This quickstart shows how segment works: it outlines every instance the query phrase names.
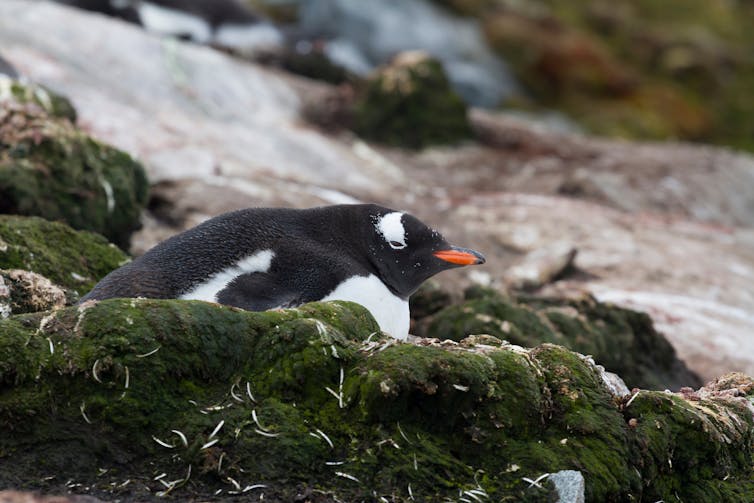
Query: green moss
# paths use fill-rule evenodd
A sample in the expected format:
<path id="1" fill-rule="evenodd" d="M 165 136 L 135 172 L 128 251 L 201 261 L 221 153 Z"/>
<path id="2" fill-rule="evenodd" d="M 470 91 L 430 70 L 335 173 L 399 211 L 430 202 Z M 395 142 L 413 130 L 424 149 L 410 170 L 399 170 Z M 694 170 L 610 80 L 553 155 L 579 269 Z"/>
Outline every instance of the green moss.
<path id="1" fill-rule="evenodd" d="M 598 363 L 621 376 L 630 387 L 636 386 L 654 389 L 676 388 L 700 385 L 700 381 L 677 357 L 674 350 L 664 336 L 655 330 L 648 315 L 611 305 L 602 304 L 589 297 L 578 300 L 569 300 L 520 296 L 518 300 L 507 299 L 492 290 L 480 290 L 469 293 L 470 300 L 457 305 L 449 306 L 420 321 L 416 332 L 423 336 L 459 341 L 472 334 L 488 334 L 525 347 L 532 347 L 546 342 L 560 344 L 580 353 L 592 355 Z"/>
<path id="2" fill-rule="evenodd" d="M 558 334 L 549 327 L 544 319 L 531 309 L 503 299 L 499 296 L 485 296 L 445 308 L 437 313 L 420 327 L 419 332 L 424 336 L 459 341 L 469 335 L 476 334 L 488 334 L 518 345 L 531 346 L 543 342 L 555 342 Z"/>
<path id="3" fill-rule="evenodd" d="M 62 492 L 69 479 L 82 484 L 83 491 L 99 497 L 144 500 L 167 488 L 154 479 L 161 476 L 179 500 L 231 496 L 249 486 L 264 484 L 265 499 L 290 501 L 303 492 L 341 500 L 439 501 L 486 494 L 489 501 L 557 501 L 553 487 L 544 480 L 538 488 L 525 480 L 564 469 L 580 470 L 587 480 L 587 501 L 626 501 L 667 494 L 665 486 L 686 485 L 685 494 L 733 494 L 733 485 L 719 476 L 725 470 L 738 482 L 750 476 L 752 418 L 747 408 L 716 401 L 714 410 L 689 414 L 679 400 L 647 404 L 640 395 L 623 414 L 604 386 L 596 369 L 581 357 L 559 346 L 543 345 L 531 351 L 509 346 L 476 345 L 471 339 L 460 344 L 403 344 L 377 332 L 377 324 L 364 308 L 347 302 L 315 303 L 296 309 L 257 313 L 196 301 L 113 299 L 82 307 L 67 308 L 54 312 L 14 316 L 0 322 L 0 423 L 8 426 L 8 434 L 0 436 L 0 484 Z M 626 415 L 639 413 L 676 425 L 673 436 L 629 428 Z M 660 475 L 667 460 L 661 453 L 668 452 L 694 476 L 674 479 Z M 737 425 L 731 447 L 708 426 L 718 427 L 715 416 Z M 730 454 L 717 456 L 720 467 L 689 460 L 695 452 Z M 686 434 L 693 441 L 686 447 L 677 446 Z M 645 488 L 639 475 L 657 483 Z"/>
<path id="4" fill-rule="evenodd" d="M 409 298 L 411 317 L 416 320 L 426 317 L 439 311 L 451 303 L 451 296 L 446 290 L 442 289 L 435 280 L 430 279 L 421 285 L 417 291 Z"/>
<path id="5" fill-rule="evenodd" d="M 676 396 L 663 393 L 642 391 L 631 402 L 624 412 L 625 417 L 636 422 L 632 435 L 635 447 L 644 461 L 641 469 L 648 497 L 653 500 L 678 498 L 683 501 L 702 502 L 711 500 L 725 502 L 750 501 L 754 492 L 754 479 L 751 475 L 751 469 L 754 465 L 752 428 L 754 421 L 746 406 L 727 397 L 702 398 L 688 401 Z M 740 412 L 730 415 L 734 409 Z"/>
<path id="6" fill-rule="evenodd" d="M 72 290 L 82 295 L 90 290 L 98 280 L 127 261 L 128 257 L 114 245 L 110 244 L 101 236 L 85 231 L 75 231 L 66 225 L 47 221 L 40 218 L 0 215 L 0 269 L 23 269 L 33 271 L 46 277 L 56 284 Z"/>
<path id="7" fill-rule="evenodd" d="M 62 220 L 75 228 L 99 232 L 123 248 L 127 248 L 130 235 L 140 224 L 140 212 L 146 203 L 148 187 L 144 168 L 126 153 L 100 143 L 76 129 L 69 120 L 49 115 L 34 105 L 19 105 L 13 102 L 1 102 L 0 107 L 0 213 L 40 216 L 49 220 Z"/>
<path id="8" fill-rule="evenodd" d="M 354 125 L 356 132 L 366 138 L 393 145 L 418 148 L 433 144 L 453 143 L 471 136 L 471 131 L 467 116 L 466 106 L 461 99 L 452 89 L 439 62 L 422 53 L 413 52 L 399 55 L 390 65 L 384 68 L 369 82 L 357 101 L 354 116 Z"/>

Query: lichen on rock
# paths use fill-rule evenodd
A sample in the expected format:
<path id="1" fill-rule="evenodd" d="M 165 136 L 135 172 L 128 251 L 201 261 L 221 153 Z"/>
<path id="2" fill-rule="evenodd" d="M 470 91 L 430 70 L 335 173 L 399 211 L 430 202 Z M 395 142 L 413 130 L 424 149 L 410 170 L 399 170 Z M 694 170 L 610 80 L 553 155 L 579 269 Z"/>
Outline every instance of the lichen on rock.
<path id="1" fill-rule="evenodd" d="M 0 269 L 0 318 L 4 318 L 12 314 L 36 312 L 57 309 L 65 306 L 69 298 L 64 289 L 54 284 L 48 279 L 43 276 L 30 271 L 16 269 L 8 270 Z"/>
<path id="2" fill-rule="evenodd" d="M 101 236 L 87 231 L 75 231 L 63 223 L 50 222 L 40 218 L 8 215 L 0 215 L 0 269 L 19 269 L 36 273 L 48 279 L 52 282 L 79 295 L 85 294 L 104 276 L 129 260 L 128 256 Z"/>
<path id="3" fill-rule="evenodd" d="M 44 102 L 44 108 L 33 99 L 27 102 L 16 101 L 16 84 L 12 84 L 10 95 L 14 99 L 0 99 L 0 213 L 40 216 L 49 220 L 61 220 L 76 228 L 99 232 L 123 248 L 127 248 L 131 233 L 140 226 L 140 213 L 146 203 L 148 186 L 144 168 L 126 153 L 98 142 L 77 129 L 64 113 L 65 118 L 55 115 L 56 102 L 38 90 L 26 90 L 27 94 Z"/>

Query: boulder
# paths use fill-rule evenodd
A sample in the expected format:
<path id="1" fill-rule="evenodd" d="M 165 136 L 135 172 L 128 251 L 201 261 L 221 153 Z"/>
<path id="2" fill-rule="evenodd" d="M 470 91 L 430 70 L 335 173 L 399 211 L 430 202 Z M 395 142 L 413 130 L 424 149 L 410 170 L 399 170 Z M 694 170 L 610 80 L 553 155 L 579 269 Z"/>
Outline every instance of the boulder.
<path id="1" fill-rule="evenodd" d="M 76 228 L 99 232 L 121 247 L 127 249 L 131 233 L 140 226 L 140 214 L 147 201 L 148 184 L 143 167 L 126 153 L 98 142 L 76 128 L 67 116 L 61 117 L 47 111 L 64 109 L 47 95 L 20 88 L 24 96 L 30 96 L 32 101 L 0 100 L 0 209 L 0 213 L 40 216 L 49 220 L 61 220 Z M 38 105 L 36 99 L 46 103 L 45 108 Z"/>
<path id="2" fill-rule="evenodd" d="M 17 103 L 28 104 L 34 104 L 40 107 L 48 114 L 52 117 L 66 119 L 73 123 L 77 121 L 77 114 L 75 108 L 71 102 L 65 97 L 52 91 L 44 86 L 32 82 L 19 80 L 15 74 L 7 73 L 3 71 L 2 61 L 0 61 L 0 101 L 13 101 Z"/>
<path id="3" fill-rule="evenodd" d="M 86 293 L 105 275 L 129 260 L 128 256 L 114 245 L 107 242 L 102 236 L 86 231 L 76 231 L 61 223 L 47 221 L 37 217 L 27 217 L 8 215 L 0 215 L 0 269 L 20 269 L 33 272 L 45 277 L 55 284 L 79 295 Z"/>
<path id="4" fill-rule="evenodd" d="M 675 351 L 663 334 L 657 332 L 647 314 L 599 302 L 589 295 L 574 299 L 521 296 L 517 298 L 507 298 L 492 289 L 477 287 L 469 288 L 466 302 L 449 306 L 416 322 L 416 335 L 459 341 L 472 334 L 488 334 L 524 347 L 531 347 L 547 342 L 563 345 L 581 353 L 592 355 L 597 363 L 622 377 L 628 385 L 652 389 L 678 389 L 684 386 L 700 386 L 702 381 L 676 356 Z"/>
<path id="5" fill-rule="evenodd" d="M 433 314 L 448 306 L 452 301 L 452 296 L 446 289 L 442 288 L 436 280 L 430 279 L 421 285 L 417 291 L 409 298 L 411 318 L 415 320 L 421 319 Z"/>
<path id="6" fill-rule="evenodd" d="M 379 69 L 369 81 L 355 104 L 354 125 L 356 132 L 365 138 L 388 144 L 413 148 L 419 148 L 433 144 L 454 143 L 472 136 L 465 103 L 451 88 L 441 64 L 423 52 L 412 51 L 399 54 L 391 63 Z"/>
<path id="7" fill-rule="evenodd" d="M 612 395 L 590 359 L 550 343 L 528 350 L 486 337 L 472 337 L 457 343 L 424 338 L 416 344 L 402 343 L 378 333 L 374 319 L 359 305 L 341 302 L 309 304 L 296 309 L 257 313 L 196 301 L 114 299 L 46 313 L 15 315 L 0 322 L 0 420 L 7 434 L 0 436 L 0 486 L 85 494 L 104 499 L 141 500 L 167 495 L 186 500 L 231 497 L 240 494 L 269 501 L 305 499 L 352 501 L 371 499 L 438 501 L 451 498 L 553 502 L 564 481 L 549 482 L 547 474 L 574 469 L 584 476 L 586 501 L 665 500 L 702 501 L 711 489 L 719 501 L 737 501 L 754 488 L 752 477 L 752 379 L 741 375 L 729 376 L 699 391 L 677 395 L 643 390 L 623 399 Z"/>

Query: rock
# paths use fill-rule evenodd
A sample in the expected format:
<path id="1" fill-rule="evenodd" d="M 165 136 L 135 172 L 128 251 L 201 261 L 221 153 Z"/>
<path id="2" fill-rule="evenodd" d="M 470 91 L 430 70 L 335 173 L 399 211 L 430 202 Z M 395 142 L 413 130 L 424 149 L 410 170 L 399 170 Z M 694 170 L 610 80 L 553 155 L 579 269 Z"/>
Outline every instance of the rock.
<path id="1" fill-rule="evenodd" d="M 390 64 L 380 69 L 370 80 L 365 91 L 355 104 L 354 125 L 356 132 L 366 138 L 393 145 L 417 148 L 432 144 L 457 142 L 470 136 L 471 132 L 464 103 L 450 87 L 441 64 L 422 51 L 400 53 Z"/>
<path id="2" fill-rule="evenodd" d="M 637 447 L 643 456 L 658 459 L 665 458 L 665 465 L 654 467 L 643 472 L 644 483 L 648 486 L 645 495 L 652 501 L 665 498 L 669 487 L 677 487 L 686 493 L 678 496 L 684 501 L 745 501 L 751 498 L 753 479 L 749 474 L 730 486 L 725 487 L 717 482 L 729 478 L 728 471 L 739 462 L 735 459 L 740 455 L 749 462 L 751 453 L 746 452 L 736 453 L 726 450 L 718 451 L 717 446 L 722 442 L 728 445 L 736 445 L 742 441 L 751 443 L 749 430 L 754 412 L 754 397 L 750 394 L 754 383 L 750 377 L 739 374 L 728 374 L 700 389 L 696 398 L 692 400 L 684 399 L 682 394 L 653 391 L 639 391 L 623 404 L 624 415 L 630 422 Z M 705 480 L 693 488 L 684 488 L 681 478 L 698 477 Z M 711 461 L 710 465 L 699 463 L 702 459 Z M 734 383 L 735 388 L 729 388 Z"/>
<path id="3" fill-rule="evenodd" d="M 29 271 L 19 270 L 0 270 L 0 318 L 5 318 L 11 314 L 15 314 L 45 311 L 60 308 L 66 305 L 67 301 L 66 292 L 43 276 Z"/>
<path id="4" fill-rule="evenodd" d="M 12 78 L 17 78 L 18 74 L 14 67 L 6 60 L 0 56 L 0 75 L 6 76 Z"/>
<path id="5" fill-rule="evenodd" d="M 304 85 L 303 94 L 312 88 L 280 71 L 272 71 L 200 45 L 172 40 L 168 42 L 126 23 L 48 2 L 30 2 L 23 0 L 3 0 L 0 4 L 0 46 L 8 60 L 24 68 L 26 75 L 74 99 L 81 120 L 96 136 L 137 157 L 149 169 L 149 182 L 188 180 L 201 184 L 231 188 L 246 196 L 245 205 L 296 205 L 300 193 L 319 196 L 316 204 L 333 204 L 336 197 L 378 201 L 404 181 L 401 172 L 389 173 L 372 167 L 372 162 L 356 150 L 303 125 L 300 116 L 301 99 L 293 85 Z M 90 52 L 78 44 L 85 38 L 99 48 Z M 101 68 L 118 67 L 118 72 L 101 72 Z M 52 71 L 39 73 L 41 63 Z M 51 33 L 58 30 L 53 43 Z"/>
<path id="6" fill-rule="evenodd" d="M 421 285 L 417 291 L 409 298 L 410 312 L 412 319 L 422 319 L 439 311 L 451 303 L 451 296 L 449 292 L 441 287 L 437 281 L 430 279 Z"/>
<path id="7" fill-rule="evenodd" d="M 552 474 L 547 479 L 554 484 L 559 498 L 558 503 L 585 503 L 585 480 L 583 475 L 580 471 L 572 470 L 562 470 Z"/>
<path id="8" fill-rule="evenodd" d="M 47 278 L 53 283 L 82 295 L 87 292 L 105 275 L 130 260 L 123 252 L 100 236 L 87 231 L 75 231 L 66 225 L 32 217 L 0 215 L 0 269 L 20 269 L 31 271 Z"/>
<path id="9" fill-rule="evenodd" d="M 45 496 L 33 493 L 17 491 L 0 491 L 0 503 L 105 503 L 101 500 L 90 496 L 82 495 L 58 496 Z"/>
<path id="10" fill-rule="evenodd" d="M 0 212 L 5 213 L 41 216 L 50 220 L 63 220 L 73 227 L 99 232 L 126 250 L 131 233 L 140 226 L 140 213 L 146 203 L 148 187 L 144 168 L 126 153 L 100 143 L 75 128 L 68 119 L 61 119 L 47 113 L 35 104 L 5 100 L 0 102 L 0 145 L 6 153 L 0 160 Z M 34 93 L 34 97 L 45 96 Z"/>
<path id="11" fill-rule="evenodd" d="M 384 64 L 401 51 L 422 50 L 441 62 L 455 91 L 471 106 L 495 107 L 515 93 L 517 85 L 506 65 L 492 52 L 478 23 L 469 19 L 455 16 L 425 0 L 389 0 L 362 2 L 357 6 L 348 0 L 308 0 L 295 2 L 299 5 L 298 30 L 316 41 L 323 41 L 323 50 L 330 59 L 354 73 L 365 77 L 376 66 Z"/>
<path id="12" fill-rule="evenodd" d="M 455 345 L 425 338 L 420 345 L 401 343 L 386 336 L 375 336 L 376 323 L 361 306 L 342 302 L 309 304 L 297 309 L 255 313 L 198 301 L 114 299 L 46 313 L 18 315 L 0 321 L 0 418 L 9 433 L 0 437 L 0 485 L 34 486 L 47 492 L 73 491 L 105 499 L 142 500 L 170 492 L 174 498 L 203 500 L 242 491 L 273 501 L 288 501 L 315 488 L 329 498 L 350 501 L 383 497 L 436 501 L 468 493 L 496 500 L 551 501 L 558 494 L 551 484 L 530 485 L 543 474 L 575 469 L 584 474 L 586 501 L 644 500 L 677 497 L 694 502 L 712 486 L 719 501 L 732 501 L 754 487 L 751 477 L 753 416 L 750 402 L 754 381 L 742 375 L 721 380 L 719 386 L 737 389 L 737 394 L 701 390 L 699 402 L 688 402 L 680 395 L 642 391 L 618 405 L 592 364 L 562 347 L 546 344 L 530 350 L 508 345 L 490 345 L 483 337 Z M 673 436 L 654 425 L 671 428 Z"/>
<path id="13" fill-rule="evenodd" d="M 557 242 L 546 248 L 541 248 L 528 253 L 522 259 L 505 271 L 503 279 L 508 288 L 522 290 L 534 290 L 555 280 L 571 267 L 572 269 L 577 250 L 570 243 Z"/>
<path id="14" fill-rule="evenodd" d="M 0 102 L 9 101 L 26 104 L 34 104 L 40 107 L 48 114 L 52 117 L 64 119 L 68 119 L 71 123 L 75 123 L 77 119 L 76 110 L 70 101 L 65 97 L 53 92 L 41 85 L 30 82 L 18 80 L 16 76 L 8 75 L 1 75 L 5 72 L 0 71 Z"/>
<path id="15" fill-rule="evenodd" d="M 629 387 L 637 386 L 652 389 L 679 388 L 683 386 L 700 386 L 699 377 L 692 372 L 678 359 L 674 350 L 663 334 L 657 332 L 646 314 L 598 302 L 589 296 L 575 299 L 524 297 L 506 299 L 493 290 L 476 287 L 471 294 L 471 299 L 459 304 L 449 306 L 417 322 L 415 333 L 420 336 L 459 341 L 471 334 L 488 334 L 524 347 L 532 347 L 545 342 L 560 344 L 580 353 L 592 355 L 597 363 L 624 379 Z"/>

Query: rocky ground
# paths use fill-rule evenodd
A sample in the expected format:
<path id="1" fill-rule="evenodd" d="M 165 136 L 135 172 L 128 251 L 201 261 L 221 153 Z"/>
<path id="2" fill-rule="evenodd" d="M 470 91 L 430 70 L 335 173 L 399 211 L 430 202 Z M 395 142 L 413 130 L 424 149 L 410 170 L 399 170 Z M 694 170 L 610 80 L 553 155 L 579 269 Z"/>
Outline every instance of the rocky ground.
<path id="1" fill-rule="evenodd" d="M 8 79 L 0 81 L 4 102 L 0 114 L 0 188 L 7 213 L 63 220 L 76 229 L 30 216 L 3 216 L 0 220 L 0 316 L 0 380 L 0 422 L 12 433 L 0 445 L 13 466 L 0 471 L 0 486 L 139 500 L 158 493 L 211 498 L 263 490 L 268 500 L 413 499 L 511 497 L 540 502 L 562 496 L 560 478 L 582 485 L 587 501 L 656 500 L 675 496 L 685 501 L 744 501 L 752 495 L 752 379 L 731 370 L 754 374 L 754 300 L 749 283 L 754 274 L 754 158 L 722 149 L 681 144 L 636 144 L 566 135 L 506 115 L 474 110 L 461 122 L 448 120 L 458 107 L 449 107 L 442 123 L 464 139 L 457 145 L 410 150 L 362 140 L 349 127 L 374 137 L 374 128 L 357 127 L 370 93 L 317 83 L 235 59 L 206 47 L 157 38 L 125 23 L 43 2 L 7 0 L 0 5 L 1 53 L 21 74 L 45 86 L 39 89 Z M 137 255 L 166 237 L 220 212 L 255 205 L 305 206 L 369 200 L 408 210 L 441 230 L 450 240 L 485 251 L 485 269 L 441 276 L 412 299 L 414 341 L 403 345 L 374 335 L 373 320 L 355 305 L 313 306 L 287 312 L 255 314 L 200 303 L 111 301 L 69 308 L 95 281 L 128 258 L 93 229 Z M 445 86 L 414 54 L 374 79 L 377 93 L 398 89 L 397 106 L 415 106 L 438 97 L 414 92 L 423 79 Z M 48 89 L 67 97 L 75 108 L 55 106 Z M 418 114 L 405 131 L 434 125 Z M 0 500 L 21 501 L 24 495 L 0 493 Z M 88 205 L 91 221 L 72 210 Z M 633 391 L 604 369 L 619 373 Z M 276 454 L 259 463 L 259 451 Z M 51 179 L 64 183 L 47 193 Z M 144 174 L 152 184 L 147 202 Z"/>

